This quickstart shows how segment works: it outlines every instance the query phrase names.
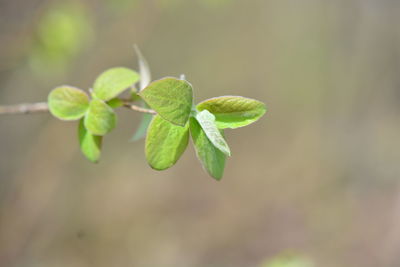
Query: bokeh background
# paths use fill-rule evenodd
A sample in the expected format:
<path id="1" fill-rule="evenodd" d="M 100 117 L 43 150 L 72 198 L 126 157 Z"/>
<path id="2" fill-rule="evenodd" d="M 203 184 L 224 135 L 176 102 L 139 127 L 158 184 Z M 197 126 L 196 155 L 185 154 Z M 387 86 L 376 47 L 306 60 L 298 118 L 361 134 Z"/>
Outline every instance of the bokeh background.
<path id="1" fill-rule="evenodd" d="M 43 101 L 52 88 L 67 83 L 87 90 L 99 73 L 110 67 L 123 66 L 137 69 L 137 60 L 132 47 L 136 43 L 149 61 L 154 79 L 183 74 L 194 85 L 196 101 L 225 94 L 244 95 L 267 103 L 269 111 L 260 121 L 250 126 L 226 133 L 234 156 L 229 159 L 223 180 L 217 183 L 205 173 L 196 158 L 193 148 L 189 148 L 177 164 L 163 173 L 151 170 L 144 159 L 143 141 L 129 142 L 140 120 L 140 114 L 126 110 L 119 110 L 119 127 L 105 138 L 101 162 L 97 166 L 86 161 L 79 151 L 76 135 L 76 123 L 58 121 L 47 114 L 0 116 L 0 266 L 37 267 L 57 266 L 90 267 L 128 266 L 221 267 L 258 266 L 288 267 L 400 266 L 400 2 L 391 0 L 135 0 L 90 0 L 84 1 L 0 0 L 0 104 Z M 274 259 L 280 255 L 302 258 L 288 265 Z"/>

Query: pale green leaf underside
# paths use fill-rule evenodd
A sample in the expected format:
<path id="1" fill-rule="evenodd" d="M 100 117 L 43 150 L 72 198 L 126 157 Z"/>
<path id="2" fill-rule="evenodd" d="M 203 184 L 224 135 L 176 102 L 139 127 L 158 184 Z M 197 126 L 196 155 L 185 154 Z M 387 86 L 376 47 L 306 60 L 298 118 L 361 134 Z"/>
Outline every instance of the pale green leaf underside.
<path id="1" fill-rule="evenodd" d="M 166 169 L 174 165 L 184 152 L 188 144 L 189 136 L 189 127 L 187 123 L 184 127 L 177 126 L 165 120 L 160 115 L 155 115 L 149 126 L 146 139 L 145 150 L 146 158 L 149 164 L 153 169 L 160 170 Z"/>
<path id="2" fill-rule="evenodd" d="M 153 116 L 152 114 L 144 113 L 137 129 L 135 133 L 131 139 L 131 141 L 137 141 L 141 139 L 146 136 L 146 133 Z M 147 105 L 144 106 L 147 108 Z"/>
<path id="3" fill-rule="evenodd" d="M 195 147 L 196 152 L 197 156 L 205 169 L 211 176 L 217 180 L 219 180 L 222 178 L 225 166 L 226 159 L 226 155 L 224 154 L 212 144 L 196 119 L 192 117 L 190 120 L 190 130 Z"/>
<path id="4" fill-rule="evenodd" d="M 49 109 L 52 115 L 62 120 L 75 120 L 80 119 L 84 115 L 88 108 L 89 104 L 89 98 L 87 94 L 83 91 L 77 88 L 72 87 L 68 86 L 63 86 L 55 88 L 51 91 L 48 97 L 48 101 Z"/>
<path id="5" fill-rule="evenodd" d="M 86 115 L 84 120 L 84 124 L 86 128 L 91 134 L 96 135 L 102 136 L 110 132 L 115 127 L 116 123 L 116 116 L 112 108 L 107 105 L 104 101 L 97 99 L 93 99 L 90 103 L 89 108 Z"/>
<path id="6" fill-rule="evenodd" d="M 265 114 L 266 110 L 265 104 L 259 101 L 252 99 L 239 96 L 222 96 L 209 99 L 202 102 L 197 105 L 197 109 L 200 111 L 207 110 L 214 114 L 216 118 L 216 123 L 218 128 L 222 129 L 227 128 L 236 128 L 245 126 L 250 124 L 256 121 Z"/>
<path id="7" fill-rule="evenodd" d="M 226 155 L 229 156 L 231 155 L 230 149 L 224 138 L 221 134 L 215 123 L 215 116 L 212 114 L 207 110 L 204 110 L 196 114 L 196 118 L 206 135 L 213 145 Z"/>
<path id="8" fill-rule="evenodd" d="M 138 60 L 140 77 L 140 86 L 139 91 L 142 90 L 150 84 L 151 80 L 151 74 L 149 66 L 144 56 L 141 52 L 139 48 L 135 44 L 134 48 L 137 56 L 138 56 Z"/>
<path id="9" fill-rule="evenodd" d="M 102 73 L 96 80 L 93 87 L 93 92 L 94 96 L 102 100 L 107 101 L 115 97 L 134 84 L 139 81 L 139 74 L 134 71 L 127 68 L 119 67 L 115 67 L 117 68 L 112 68 Z"/>
<path id="10" fill-rule="evenodd" d="M 167 77 L 153 82 L 139 93 L 139 94 L 149 106 L 157 112 L 161 117 L 170 122 L 177 125 L 184 126 L 188 120 L 191 110 L 193 98 L 192 91 L 192 86 L 186 81 Z"/>
<path id="11" fill-rule="evenodd" d="M 97 136 L 93 135 L 87 131 L 84 125 L 83 119 L 81 119 L 79 123 L 79 127 L 78 132 L 79 142 L 81 151 L 87 159 L 94 163 L 98 162 L 99 159 L 101 154 L 102 140 L 102 136 Z"/>

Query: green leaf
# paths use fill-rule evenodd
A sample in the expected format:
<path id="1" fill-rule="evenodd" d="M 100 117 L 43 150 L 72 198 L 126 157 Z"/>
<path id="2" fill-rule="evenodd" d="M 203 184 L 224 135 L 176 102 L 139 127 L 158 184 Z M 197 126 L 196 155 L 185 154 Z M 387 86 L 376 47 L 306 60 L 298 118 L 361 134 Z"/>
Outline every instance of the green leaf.
<path id="1" fill-rule="evenodd" d="M 158 114 L 166 120 L 172 123 L 180 126 L 184 126 L 188 120 L 191 110 L 193 98 L 192 91 L 192 86 L 186 81 L 168 77 L 153 82 L 139 93 L 139 94 L 151 108 L 155 110 Z"/>
<path id="2" fill-rule="evenodd" d="M 49 109 L 52 115 L 62 120 L 75 120 L 79 119 L 83 117 L 88 108 L 89 104 L 89 99 L 87 94 L 81 90 L 73 87 L 67 86 L 62 86 L 56 88 L 51 91 L 48 97 L 48 101 Z"/>
<path id="3" fill-rule="evenodd" d="M 131 139 L 131 141 L 137 141 L 145 137 L 148 127 L 153 117 L 153 115 L 152 114 L 144 113 L 137 129 L 135 133 Z"/>
<path id="4" fill-rule="evenodd" d="M 139 91 L 142 90 L 150 84 L 151 80 L 151 74 L 149 66 L 144 56 L 141 52 L 137 45 L 134 45 L 134 48 L 136 53 L 138 57 L 139 70 L 140 76 L 140 86 Z"/>
<path id="5" fill-rule="evenodd" d="M 142 98 L 138 95 L 136 91 L 131 91 L 130 98 L 131 101 L 133 102 L 137 101 L 141 101 L 143 102 Z"/>
<path id="6" fill-rule="evenodd" d="M 109 106 L 114 109 L 115 108 L 116 108 L 120 107 L 124 105 L 124 103 L 121 99 L 117 98 L 114 98 L 106 102 L 108 106 Z"/>
<path id="7" fill-rule="evenodd" d="M 230 157 L 231 153 L 229 147 L 224 138 L 217 127 L 215 123 L 215 116 L 212 114 L 207 110 L 204 110 L 196 114 L 196 118 L 206 135 L 213 145 L 226 155 Z"/>
<path id="8" fill-rule="evenodd" d="M 313 262 L 314 261 L 312 261 L 306 257 L 298 255 L 292 254 L 286 254 L 275 257 L 274 259 L 273 259 L 264 263 L 259 267 L 313 267 L 315 266 Z"/>
<path id="9" fill-rule="evenodd" d="M 89 108 L 84 120 L 84 124 L 86 128 L 91 134 L 96 135 L 102 136 L 110 132 L 115 127 L 116 123 L 116 116 L 112 108 L 107 105 L 104 101 L 97 99 L 93 99 L 90 103 Z"/>
<path id="10" fill-rule="evenodd" d="M 212 144 L 198 122 L 195 118 L 191 117 L 190 120 L 190 130 L 195 147 L 196 152 L 197 156 L 205 169 L 211 176 L 217 180 L 221 179 L 223 175 L 226 159 L 226 155 L 224 154 Z"/>
<path id="11" fill-rule="evenodd" d="M 146 159 L 152 168 L 158 170 L 164 170 L 174 165 L 183 153 L 188 145 L 189 135 L 189 127 L 187 123 L 184 127 L 177 126 L 165 120 L 160 115 L 156 115 L 151 122 L 147 134 L 145 148 Z"/>
<path id="12" fill-rule="evenodd" d="M 229 128 L 236 128 L 245 126 L 250 124 L 254 122 L 264 115 L 266 111 L 266 107 L 264 103 L 256 100 L 239 96 L 223 96 L 209 99 L 202 102 L 197 105 L 198 111 L 207 110 L 214 114 L 216 118 L 216 123 L 219 129 Z"/>
<path id="13" fill-rule="evenodd" d="M 115 67 L 117 68 L 112 68 L 106 71 L 99 75 L 94 84 L 93 93 L 95 97 L 105 101 L 109 100 L 115 97 L 130 87 L 134 84 L 139 81 L 139 75 L 134 71 L 127 68 L 119 67 Z"/>
<path id="14" fill-rule="evenodd" d="M 93 135 L 87 131 L 84 125 L 83 119 L 81 119 L 79 123 L 78 132 L 79 142 L 81 151 L 85 156 L 86 158 L 92 162 L 97 163 L 99 159 L 101 154 L 102 140 L 102 136 L 97 136 Z"/>
<path id="15" fill-rule="evenodd" d="M 29 46 L 31 50 L 27 54 L 30 66 L 42 79 L 45 78 L 63 74 L 68 70 L 75 57 L 92 41 L 94 26 L 88 15 L 88 10 L 86 5 L 78 1 L 52 1 L 43 9 L 44 13 L 39 16 L 32 30 L 35 30 L 35 37 Z"/>

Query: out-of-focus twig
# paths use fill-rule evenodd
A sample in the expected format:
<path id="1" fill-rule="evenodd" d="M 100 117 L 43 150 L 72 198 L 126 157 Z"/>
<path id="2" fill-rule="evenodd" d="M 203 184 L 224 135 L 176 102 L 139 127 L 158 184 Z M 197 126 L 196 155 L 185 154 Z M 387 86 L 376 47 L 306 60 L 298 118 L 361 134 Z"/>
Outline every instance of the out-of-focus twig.
<path id="1" fill-rule="evenodd" d="M 27 114 L 43 112 L 48 112 L 48 107 L 47 103 L 43 102 L 39 102 L 41 103 L 28 103 L 12 105 L 0 105 L 0 115 L 9 114 Z"/>
<path id="2" fill-rule="evenodd" d="M 0 105 L 0 115 L 7 115 L 26 114 L 41 113 L 48 112 L 49 110 L 48 104 L 45 102 L 40 102 L 36 103 L 28 103 L 12 105 Z M 130 102 L 124 100 L 123 103 L 124 102 L 123 106 L 131 110 L 133 110 L 139 112 L 152 114 L 156 114 L 155 110 L 145 108 L 135 105 Z"/>

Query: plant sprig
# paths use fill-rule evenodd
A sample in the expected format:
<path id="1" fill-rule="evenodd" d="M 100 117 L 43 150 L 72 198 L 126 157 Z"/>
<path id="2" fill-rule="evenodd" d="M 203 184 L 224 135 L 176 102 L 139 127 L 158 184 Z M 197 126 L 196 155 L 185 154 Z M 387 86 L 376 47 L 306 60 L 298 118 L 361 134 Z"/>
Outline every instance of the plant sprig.
<path id="1" fill-rule="evenodd" d="M 113 109 L 124 106 L 143 113 L 143 119 L 133 139 L 137 140 L 146 135 L 145 146 L 145 155 L 150 166 L 156 170 L 164 170 L 169 168 L 177 162 L 187 148 L 191 135 L 198 158 L 209 175 L 218 180 L 222 178 L 227 157 L 231 156 L 231 151 L 225 138 L 224 129 L 229 128 L 233 129 L 246 126 L 256 121 L 266 113 L 266 105 L 260 101 L 240 96 L 224 96 L 211 98 L 194 105 L 193 100 L 193 86 L 183 78 L 166 77 L 152 82 L 148 65 L 140 51 L 136 48 L 139 58 L 140 76 L 136 71 L 122 67 L 111 68 L 98 76 L 88 94 L 82 90 L 71 86 L 61 86 L 52 90 L 48 97 L 48 108 L 51 114 L 59 119 L 67 121 L 79 121 L 78 128 L 78 137 L 81 150 L 85 157 L 92 162 L 98 162 L 100 158 L 103 137 L 111 132 L 117 125 L 117 115 Z M 130 90 L 130 98 L 126 99 L 118 98 L 121 93 Z M 40 106 L 31 106 L 39 111 L 45 111 L 45 107 L 40 102 Z M 139 101 L 141 106 L 131 105 L 135 101 Z M 140 82 L 138 90 L 135 85 Z"/>

